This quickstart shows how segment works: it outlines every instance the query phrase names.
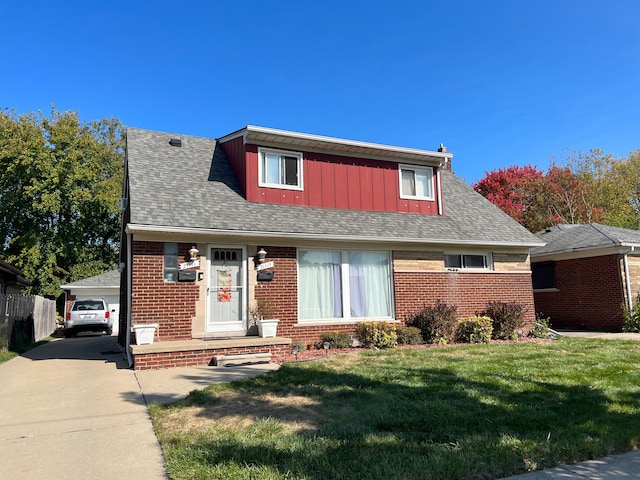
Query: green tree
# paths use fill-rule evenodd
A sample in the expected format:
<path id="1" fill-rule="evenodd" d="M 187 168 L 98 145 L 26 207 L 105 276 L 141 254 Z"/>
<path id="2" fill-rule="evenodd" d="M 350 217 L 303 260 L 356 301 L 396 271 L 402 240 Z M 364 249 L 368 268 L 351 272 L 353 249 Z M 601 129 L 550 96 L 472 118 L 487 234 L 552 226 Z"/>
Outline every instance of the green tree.
<path id="1" fill-rule="evenodd" d="M 610 224 L 632 229 L 640 229 L 640 150 L 631 151 L 627 158 L 624 158 L 615 163 L 613 170 L 613 180 L 618 186 L 618 194 L 620 198 L 620 202 L 623 206 L 621 215 L 617 218 L 617 222 Z"/>
<path id="2" fill-rule="evenodd" d="M 590 194 L 588 201 L 600 209 L 600 221 L 604 224 L 626 228 L 638 228 L 638 211 L 633 205 L 633 189 L 640 190 L 640 179 L 638 166 L 634 167 L 633 162 L 626 158 L 616 159 L 611 155 L 599 149 L 592 149 L 587 152 L 581 151 L 571 151 L 566 154 L 562 162 L 578 176 L 583 184 L 587 186 Z"/>
<path id="3" fill-rule="evenodd" d="M 15 111 L 0 110 L 0 254 L 10 262 L 21 268 L 32 283 L 29 293 L 58 297 L 61 293 L 59 286 L 64 283 L 107 271 L 117 264 L 120 219 L 119 214 L 119 199 L 121 195 L 125 137 L 121 123 L 114 118 L 84 123 L 79 120 L 77 112 L 58 112 L 54 106 L 48 118 L 40 112 L 17 115 Z"/>

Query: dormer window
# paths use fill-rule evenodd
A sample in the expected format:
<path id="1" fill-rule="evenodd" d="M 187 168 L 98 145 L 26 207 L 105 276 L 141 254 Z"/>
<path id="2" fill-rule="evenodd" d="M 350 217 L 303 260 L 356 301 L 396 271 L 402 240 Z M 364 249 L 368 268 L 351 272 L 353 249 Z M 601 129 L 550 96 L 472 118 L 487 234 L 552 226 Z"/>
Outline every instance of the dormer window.
<path id="1" fill-rule="evenodd" d="M 275 188 L 301 190 L 303 189 L 302 176 L 302 153 L 259 148 L 259 186 Z"/>
<path id="2" fill-rule="evenodd" d="M 400 197 L 406 199 L 429 200 L 434 200 L 433 185 L 433 168 L 409 165 L 400 165 L 399 169 L 400 173 Z"/>

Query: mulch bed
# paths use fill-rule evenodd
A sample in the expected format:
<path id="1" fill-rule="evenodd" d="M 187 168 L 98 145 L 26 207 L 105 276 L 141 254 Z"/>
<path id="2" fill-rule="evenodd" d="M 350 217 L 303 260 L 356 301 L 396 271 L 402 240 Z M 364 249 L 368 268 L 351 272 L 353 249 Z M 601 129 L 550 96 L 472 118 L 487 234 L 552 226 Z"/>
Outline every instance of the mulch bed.
<path id="1" fill-rule="evenodd" d="M 282 364 L 287 362 L 306 361 L 314 360 L 341 353 L 347 353 L 361 351 L 365 349 L 362 347 L 351 348 L 331 349 L 325 351 L 324 349 L 304 350 L 300 351 L 297 356 L 292 353 L 289 353 L 272 357 L 271 362 L 273 363 Z M 489 343 L 494 344 L 531 343 L 547 343 L 553 340 L 528 337 L 517 340 L 493 340 Z M 434 348 L 445 348 L 453 346 L 470 345 L 461 343 L 451 343 L 446 345 L 440 344 L 406 345 L 399 345 L 394 348 L 398 349 L 411 349 Z"/>

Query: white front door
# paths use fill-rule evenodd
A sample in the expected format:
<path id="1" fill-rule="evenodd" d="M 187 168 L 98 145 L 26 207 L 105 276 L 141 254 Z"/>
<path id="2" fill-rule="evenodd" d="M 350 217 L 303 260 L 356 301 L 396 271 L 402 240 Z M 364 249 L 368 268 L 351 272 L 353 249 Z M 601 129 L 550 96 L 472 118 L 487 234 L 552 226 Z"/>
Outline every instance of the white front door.
<path id="1" fill-rule="evenodd" d="M 246 332 L 246 276 L 245 272 L 246 258 L 246 250 L 241 247 L 210 247 L 209 253 L 208 313 L 207 318 L 207 333 Z"/>

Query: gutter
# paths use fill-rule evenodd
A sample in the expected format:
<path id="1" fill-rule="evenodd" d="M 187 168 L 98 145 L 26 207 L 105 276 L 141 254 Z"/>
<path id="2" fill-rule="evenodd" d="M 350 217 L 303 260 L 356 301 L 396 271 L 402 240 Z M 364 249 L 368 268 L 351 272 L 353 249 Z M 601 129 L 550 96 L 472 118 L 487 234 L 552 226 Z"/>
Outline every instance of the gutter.
<path id="1" fill-rule="evenodd" d="M 131 321 L 132 307 L 131 303 L 132 295 L 132 262 L 131 260 L 132 256 L 131 252 L 132 242 L 132 235 L 128 232 L 126 236 L 127 246 L 126 270 L 127 282 L 127 304 L 125 338 L 125 348 L 129 367 L 133 366 L 133 359 L 130 352 L 131 336 Z"/>
<path id="2" fill-rule="evenodd" d="M 631 285 L 630 280 L 630 276 L 628 260 L 628 254 L 634 252 L 635 248 L 634 246 L 631 246 L 629 250 L 623 254 L 623 261 L 625 273 L 625 279 L 627 298 L 627 305 L 630 310 L 633 306 L 633 299 Z"/>
<path id="3" fill-rule="evenodd" d="M 440 239 L 379 237 L 348 235 L 320 234 L 280 232 L 254 231 L 219 229 L 212 229 L 189 227 L 177 227 L 136 224 L 128 224 L 125 230 L 128 235 L 137 232 L 209 235 L 226 236 L 244 236 L 263 239 L 272 239 L 276 240 L 285 238 L 307 240 L 344 241 L 378 243 L 400 243 L 428 245 L 446 245 L 483 246 L 513 247 L 528 248 L 545 246 L 546 242 L 519 242 L 485 241 Z"/>

